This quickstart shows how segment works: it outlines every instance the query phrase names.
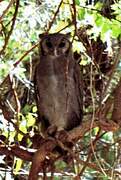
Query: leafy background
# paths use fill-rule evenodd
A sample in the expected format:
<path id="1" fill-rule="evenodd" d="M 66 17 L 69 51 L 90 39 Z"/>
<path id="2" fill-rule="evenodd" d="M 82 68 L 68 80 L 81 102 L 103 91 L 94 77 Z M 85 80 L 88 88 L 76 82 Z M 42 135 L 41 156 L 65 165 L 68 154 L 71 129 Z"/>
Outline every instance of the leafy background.
<path id="1" fill-rule="evenodd" d="M 77 0 L 73 1 L 69 0 L 22 0 L 23 1 L 15 0 L 1 0 L 0 3 L 0 152 L 1 156 L 0 165 L 0 175 L 1 179 L 26 179 L 30 169 L 30 163 L 22 158 L 17 157 L 16 152 L 10 153 L 9 150 L 13 144 L 29 149 L 33 148 L 33 142 L 32 137 L 40 131 L 37 122 L 37 110 L 34 95 L 33 79 L 34 69 L 36 62 L 36 55 L 38 55 L 38 35 L 47 32 L 53 33 L 58 32 L 66 33 L 70 31 L 73 42 L 73 50 L 83 69 L 84 89 L 84 122 L 91 121 L 93 125 L 95 119 L 101 121 L 101 125 L 91 129 L 84 134 L 75 145 L 73 152 L 73 162 L 70 164 L 66 163 L 61 159 L 54 162 L 55 168 L 53 172 L 50 176 L 54 179 L 67 179 L 98 180 L 117 180 L 121 179 L 121 135 L 120 131 L 121 121 L 121 116 L 119 111 L 120 107 L 120 82 L 121 66 L 120 57 L 121 51 L 120 47 L 121 27 L 121 0 L 113 1 L 105 1 L 97 0 L 93 1 L 83 0 Z"/>

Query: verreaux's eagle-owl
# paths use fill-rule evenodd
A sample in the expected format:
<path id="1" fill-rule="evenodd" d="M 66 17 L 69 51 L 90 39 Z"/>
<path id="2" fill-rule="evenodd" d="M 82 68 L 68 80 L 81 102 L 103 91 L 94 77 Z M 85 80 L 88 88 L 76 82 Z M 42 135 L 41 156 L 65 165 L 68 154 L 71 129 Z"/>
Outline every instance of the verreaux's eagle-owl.
<path id="1" fill-rule="evenodd" d="M 50 126 L 55 126 L 58 131 L 63 130 L 70 130 L 80 125 L 82 118 L 82 104 L 83 106 L 82 98 L 83 94 L 82 93 L 82 83 L 80 70 L 80 66 L 77 62 L 73 57 L 72 48 L 72 44 L 69 40 L 68 35 L 57 33 L 46 35 L 40 35 L 40 59 L 39 63 L 36 68 L 35 77 L 35 88 L 39 117 L 45 132 Z"/>

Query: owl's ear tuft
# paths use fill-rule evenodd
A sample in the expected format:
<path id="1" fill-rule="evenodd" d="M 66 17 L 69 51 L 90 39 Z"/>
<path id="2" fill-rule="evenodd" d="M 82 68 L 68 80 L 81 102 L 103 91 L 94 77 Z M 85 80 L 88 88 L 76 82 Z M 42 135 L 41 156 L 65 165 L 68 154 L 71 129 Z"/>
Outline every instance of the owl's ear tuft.
<path id="1" fill-rule="evenodd" d="M 39 34 L 39 38 L 42 39 L 45 35 L 46 34 Z"/>
<path id="2" fill-rule="evenodd" d="M 44 34 L 39 34 L 39 38 L 40 40 L 47 35 L 49 34 L 45 33 L 42 33 Z"/>

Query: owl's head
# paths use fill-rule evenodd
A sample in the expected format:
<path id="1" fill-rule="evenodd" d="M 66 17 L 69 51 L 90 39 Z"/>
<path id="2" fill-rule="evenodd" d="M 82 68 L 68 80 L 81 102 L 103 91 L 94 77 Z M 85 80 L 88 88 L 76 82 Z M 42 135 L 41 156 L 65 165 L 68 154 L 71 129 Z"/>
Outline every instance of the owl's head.
<path id="1" fill-rule="evenodd" d="M 66 55 L 71 51 L 72 45 L 71 47 L 71 42 L 69 40 L 70 35 L 69 34 L 65 34 L 55 33 L 54 34 L 50 34 L 46 35 L 42 34 L 39 35 L 40 41 L 40 46 L 41 54 L 44 55 L 50 55 L 54 57 L 57 57 L 62 55 Z"/>

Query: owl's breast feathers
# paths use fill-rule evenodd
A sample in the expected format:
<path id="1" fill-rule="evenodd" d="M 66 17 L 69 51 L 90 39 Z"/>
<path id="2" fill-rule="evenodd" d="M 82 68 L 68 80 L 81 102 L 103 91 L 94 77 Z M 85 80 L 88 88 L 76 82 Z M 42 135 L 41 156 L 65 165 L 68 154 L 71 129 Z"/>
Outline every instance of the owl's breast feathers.
<path id="1" fill-rule="evenodd" d="M 80 70 L 80 66 L 73 60 L 75 59 L 69 59 L 65 57 L 61 56 L 62 57 L 54 58 L 47 58 L 40 60 L 40 62 L 36 69 L 35 80 L 36 88 L 37 104 L 40 118 L 46 129 L 49 125 L 53 125 L 57 126 L 58 130 L 59 130 L 63 129 L 68 130 L 72 129 L 77 126 L 81 123 L 82 115 L 82 104 L 83 106 L 82 97 L 82 87 L 81 89 L 82 83 Z"/>

